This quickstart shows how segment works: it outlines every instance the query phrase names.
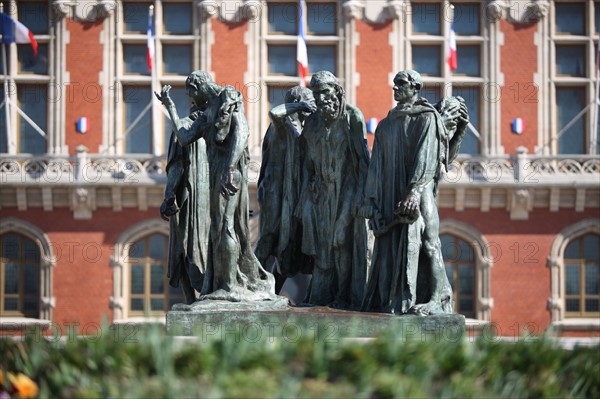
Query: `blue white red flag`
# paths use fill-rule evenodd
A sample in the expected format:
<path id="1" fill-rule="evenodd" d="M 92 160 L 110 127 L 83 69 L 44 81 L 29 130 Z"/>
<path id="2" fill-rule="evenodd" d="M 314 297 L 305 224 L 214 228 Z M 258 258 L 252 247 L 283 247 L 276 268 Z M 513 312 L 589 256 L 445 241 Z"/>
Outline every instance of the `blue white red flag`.
<path id="1" fill-rule="evenodd" d="M 512 129 L 514 133 L 518 134 L 522 134 L 524 131 L 524 123 L 522 118 L 515 118 L 513 121 L 512 125 Z"/>
<path id="2" fill-rule="evenodd" d="M 149 8 L 148 22 L 147 39 L 147 58 L 148 72 L 151 72 L 154 65 L 155 51 L 155 39 L 154 24 L 154 20 L 153 11 L 154 7 L 151 5 Z"/>
<path id="3" fill-rule="evenodd" d="M 76 131 L 83 134 L 87 132 L 89 127 L 88 117 L 82 117 L 78 119 L 76 125 Z"/>
<path id="4" fill-rule="evenodd" d="M 298 34 L 297 45 L 297 58 L 300 81 L 301 86 L 306 86 L 306 78 L 308 71 L 308 59 L 306 42 L 305 37 L 305 33 L 303 13 L 304 7 L 304 0 L 299 0 Z"/>
<path id="5" fill-rule="evenodd" d="M 6 14 L 2 13 L 0 15 L 0 30 L 2 34 L 2 44 L 21 43 L 30 43 L 33 49 L 34 56 L 37 56 L 38 45 L 32 32 L 23 24 Z"/>
<path id="6" fill-rule="evenodd" d="M 449 67 L 451 71 L 455 71 L 458 67 L 457 58 L 457 52 L 456 37 L 453 24 L 452 22 L 450 29 L 450 34 L 448 42 L 447 60 Z"/>

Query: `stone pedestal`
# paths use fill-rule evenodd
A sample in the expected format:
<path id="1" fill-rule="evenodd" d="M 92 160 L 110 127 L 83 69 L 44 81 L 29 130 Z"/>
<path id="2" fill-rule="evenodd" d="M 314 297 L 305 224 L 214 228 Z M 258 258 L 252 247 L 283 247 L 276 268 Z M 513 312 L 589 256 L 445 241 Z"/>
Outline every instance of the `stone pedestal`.
<path id="1" fill-rule="evenodd" d="M 321 340 L 332 343 L 343 337 L 375 337 L 385 331 L 392 330 L 402 339 L 459 341 L 465 333 L 465 318 L 461 315 L 440 315 L 423 317 L 414 315 L 394 315 L 337 310 L 325 307 L 289 307 L 284 301 L 264 302 L 259 306 L 255 303 L 235 303 L 220 301 L 206 301 L 210 303 L 195 305 L 189 310 L 173 310 L 168 312 L 166 324 L 168 334 L 172 336 L 197 336 L 203 341 L 214 339 L 231 339 L 257 342 L 263 339 L 283 339 L 292 343 L 301 339 Z"/>

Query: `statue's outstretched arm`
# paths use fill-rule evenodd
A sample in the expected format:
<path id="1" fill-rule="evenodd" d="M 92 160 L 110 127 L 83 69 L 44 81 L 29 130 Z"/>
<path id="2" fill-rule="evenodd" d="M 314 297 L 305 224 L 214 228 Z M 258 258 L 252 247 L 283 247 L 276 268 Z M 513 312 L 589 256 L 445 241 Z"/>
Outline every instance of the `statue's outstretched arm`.
<path id="1" fill-rule="evenodd" d="M 202 137 L 205 131 L 211 125 L 202 117 L 198 117 L 191 125 L 189 124 L 190 118 L 185 118 L 181 119 L 178 114 L 176 107 L 169 94 L 171 87 L 170 85 L 165 85 L 162 89 L 160 94 L 155 92 L 156 97 L 158 98 L 165 107 L 171 119 L 172 129 L 176 136 L 178 141 L 182 146 L 186 146 Z"/>
<path id="2" fill-rule="evenodd" d="M 286 117 L 291 114 L 299 112 L 303 112 L 312 113 L 316 111 L 316 105 L 312 103 L 306 102 L 299 102 L 295 103 L 288 103 L 282 104 L 271 109 L 269 113 L 270 118 L 274 124 L 280 127 L 283 123 Z"/>

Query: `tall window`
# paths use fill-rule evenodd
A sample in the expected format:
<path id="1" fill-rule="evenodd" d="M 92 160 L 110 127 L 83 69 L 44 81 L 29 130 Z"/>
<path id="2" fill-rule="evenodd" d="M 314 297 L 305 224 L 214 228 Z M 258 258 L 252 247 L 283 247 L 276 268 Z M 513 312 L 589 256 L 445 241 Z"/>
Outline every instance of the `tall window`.
<path id="1" fill-rule="evenodd" d="M 170 287 L 167 277 L 168 237 L 162 234 L 153 234 L 135 242 L 131 247 L 129 253 L 130 270 L 129 281 L 129 316 L 151 316 L 162 315 L 170 309 L 173 304 L 183 302 L 181 289 Z"/>
<path id="2" fill-rule="evenodd" d="M 594 234 L 586 234 L 570 242 L 567 246 L 564 253 L 565 311 L 565 317 L 600 317 L 600 235 Z"/>
<path id="3" fill-rule="evenodd" d="M 452 2 L 455 9 L 451 9 L 449 1 L 440 2 L 411 2 L 410 25 L 407 34 L 410 48 L 411 68 L 420 72 L 424 81 L 424 88 L 421 94 L 433 104 L 446 95 L 462 96 L 469 110 L 470 121 L 476 131 L 485 134 L 480 124 L 482 97 L 482 90 L 485 79 L 485 75 L 481 60 L 484 58 L 484 45 L 487 26 L 482 23 L 482 6 L 480 2 Z M 457 42 L 458 69 L 452 72 L 447 65 L 446 56 L 446 48 L 452 20 Z M 469 129 L 459 150 L 465 154 L 478 154 L 481 150 L 480 142 L 473 130 Z"/>
<path id="4" fill-rule="evenodd" d="M 52 37 L 50 33 L 50 18 L 49 1 L 29 1 L 25 0 L 17 2 L 5 2 L 5 11 L 23 24 L 33 33 L 38 45 L 38 51 L 35 57 L 31 44 L 14 44 L 6 46 L 7 82 L 7 90 L 11 106 L 8 121 L 6 117 L 4 98 L 4 76 L 2 76 L 0 99 L 0 153 L 16 152 L 21 153 L 42 154 L 47 151 L 47 135 L 48 109 L 52 105 L 48 98 L 48 88 L 51 78 L 51 74 L 49 62 L 50 44 Z M 4 65 L 4 59 L 0 63 L 0 72 L 5 76 Z"/>
<path id="5" fill-rule="evenodd" d="M 122 3 L 122 10 L 117 21 L 117 32 L 121 57 L 117 57 L 118 63 L 117 69 L 118 79 L 122 87 L 121 96 L 117 101 L 121 108 L 121 124 L 117 128 L 117 151 L 128 153 L 140 153 L 160 155 L 166 153 L 171 132 L 170 120 L 163 112 L 162 105 L 154 98 L 153 90 L 159 91 L 161 86 L 168 84 L 173 87 L 170 94 L 176 105 L 180 115 L 187 115 L 191 107 L 185 89 L 185 79 L 191 71 L 198 68 L 199 42 L 199 22 L 197 18 L 197 1 L 168 1 L 126 1 Z M 153 68 L 155 72 L 150 72 L 147 63 L 147 36 L 150 6 L 154 7 L 153 12 L 156 48 Z"/>
<path id="6" fill-rule="evenodd" d="M 455 305 L 455 312 L 470 318 L 475 318 L 476 313 L 475 288 L 476 281 L 475 270 L 476 270 L 474 252 L 473 248 L 464 240 L 449 234 L 442 234 L 440 238 L 442 246 L 442 252 L 445 263 L 446 271 L 449 280 L 453 290 Z"/>
<path id="7" fill-rule="evenodd" d="M 2 316 L 9 316 L 38 318 L 40 314 L 40 249 L 32 240 L 22 235 L 14 233 L 0 234 L 0 311 Z"/>
<path id="8" fill-rule="evenodd" d="M 299 12 L 297 0 L 292 1 L 282 0 L 267 3 L 267 12 L 264 19 L 263 30 L 265 39 L 263 43 L 267 61 L 263 68 L 262 76 L 265 87 L 261 98 L 267 98 L 263 102 L 264 120 L 268 123 L 267 110 L 284 102 L 285 92 L 290 88 L 299 84 L 299 75 L 296 57 L 296 45 L 297 41 Z M 337 2 L 314 1 L 306 0 L 305 8 L 302 12 L 305 22 L 306 38 L 308 58 L 308 75 L 323 70 L 328 70 L 338 77 L 342 69 L 339 64 L 339 22 Z"/>
<path id="9" fill-rule="evenodd" d="M 553 46 L 553 57 L 552 78 L 554 89 L 554 125 L 552 133 L 552 150 L 560 154 L 573 154 L 600 153 L 599 126 L 593 126 L 596 106 L 590 104 L 594 101 L 598 74 L 597 59 L 598 33 L 600 29 L 600 3 L 591 1 L 573 2 L 554 2 L 553 22 L 551 31 Z"/>

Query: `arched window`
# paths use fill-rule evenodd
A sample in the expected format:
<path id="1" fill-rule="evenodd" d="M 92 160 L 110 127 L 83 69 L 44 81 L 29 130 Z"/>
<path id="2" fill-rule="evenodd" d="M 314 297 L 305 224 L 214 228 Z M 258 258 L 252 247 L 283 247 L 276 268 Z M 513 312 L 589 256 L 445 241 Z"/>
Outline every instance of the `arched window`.
<path id="1" fill-rule="evenodd" d="M 2 316 L 8 316 L 38 318 L 40 311 L 40 250 L 34 241 L 22 235 L 10 232 L 0 236 L 0 308 Z"/>
<path id="2" fill-rule="evenodd" d="M 131 323 L 164 322 L 166 313 L 174 303 L 185 302 L 181 289 L 170 287 L 166 276 L 168 264 L 168 244 L 169 224 L 160 219 L 156 218 L 137 223 L 123 232 L 115 243 L 114 252 L 111 263 L 113 270 L 113 295 L 110 299 L 110 306 L 113 310 L 113 319 L 115 323 Z"/>
<path id="3" fill-rule="evenodd" d="M 144 237 L 132 244 L 129 250 L 129 262 L 130 266 L 129 279 L 130 294 L 129 299 L 129 316 L 160 316 L 169 310 L 174 303 L 182 302 L 181 289 L 170 287 L 167 277 L 168 237 L 160 233 L 156 233 Z"/>
<path id="4" fill-rule="evenodd" d="M 548 301 L 548 307 L 551 312 L 552 322 L 554 327 L 581 330 L 600 330 L 600 254 L 600 219 L 591 218 L 582 220 L 563 229 L 557 236 L 552 245 L 548 262 L 551 273 L 551 295 Z"/>
<path id="5" fill-rule="evenodd" d="M 483 235 L 475 228 L 462 222 L 451 219 L 441 219 L 440 224 L 440 238 L 442 246 L 442 254 L 446 268 L 446 272 L 452 286 L 455 304 L 455 312 L 467 316 L 469 325 L 476 328 L 481 327 L 491 320 L 491 311 L 494 304 L 491 292 L 491 275 L 490 270 L 493 265 L 493 254 L 497 249 L 494 244 L 490 244 Z"/>
<path id="6" fill-rule="evenodd" d="M 600 316 L 600 292 L 599 288 L 600 284 L 600 235 L 596 234 L 586 234 L 571 241 L 567 246 L 564 253 L 565 308 L 565 317 L 596 317 Z"/>
<path id="7" fill-rule="evenodd" d="M 52 270 L 56 260 L 52 246 L 46 234 L 33 224 L 13 217 L 7 217 L 0 220 L 0 323 L 16 323 L 17 328 L 23 328 L 30 324 L 46 325 L 51 318 L 51 314 L 55 304 L 55 299 L 52 295 Z"/>
<path id="8" fill-rule="evenodd" d="M 442 234 L 440 238 L 442 246 L 442 251 L 447 275 L 453 290 L 455 305 L 455 312 L 461 314 L 469 318 L 475 318 L 476 302 L 475 290 L 476 282 L 476 271 L 474 255 L 474 251 L 470 244 L 466 241 L 460 238 L 450 234 Z"/>

